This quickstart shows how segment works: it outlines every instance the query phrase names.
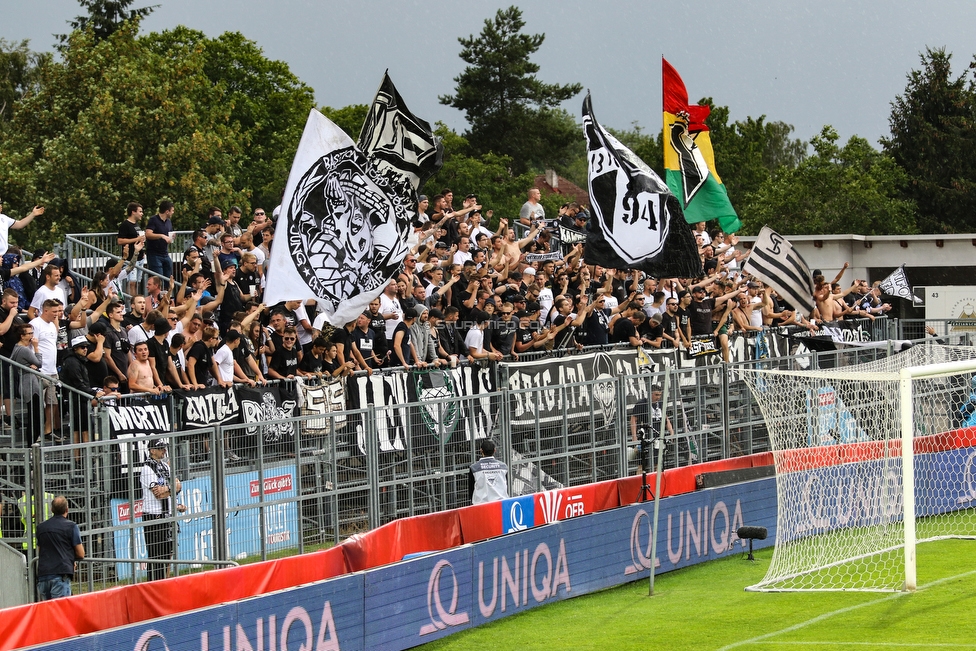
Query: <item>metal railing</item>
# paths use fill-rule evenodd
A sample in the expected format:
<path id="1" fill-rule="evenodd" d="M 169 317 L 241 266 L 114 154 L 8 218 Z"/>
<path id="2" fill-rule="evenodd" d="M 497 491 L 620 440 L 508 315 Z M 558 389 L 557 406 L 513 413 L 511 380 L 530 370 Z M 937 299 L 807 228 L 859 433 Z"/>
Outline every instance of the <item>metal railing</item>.
<path id="1" fill-rule="evenodd" d="M 379 400 L 362 408 L 302 415 L 262 413 L 235 424 L 189 429 L 179 423 L 178 408 L 171 407 L 168 455 L 174 475 L 182 480 L 183 491 L 177 500 L 187 508 L 161 521 L 174 527 L 174 562 L 192 565 L 264 559 L 329 547 L 352 535 L 396 519 L 468 505 L 468 470 L 481 438 L 491 437 L 510 468 L 510 494 L 518 495 L 628 476 L 638 471 L 630 420 L 636 402 L 649 395 L 651 385 L 665 382 L 664 372 L 628 374 L 514 390 L 501 380 L 492 393 L 419 400 Z M 58 493 L 69 498 L 69 517 L 79 524 L 88 555 L 105 561 L 93 564 L 85 585 L 105 586 L 144 578 L 138 562 L 146 557 L 141 507 L 142 487 L 139 477 L 150 440 L 162 432 L 111 438 L 105 409 L 93 413 L 90 443 L 23 446 L 0 445 L 0 489 L 6 503 L 2 526 L 4 540 L 33 560 L 36 555 L 24 506 Z M 668 413 L 674 430 L 664 438 L 666 468 L 767 451 L 771 448 L 762 415 L 740 376 L 744 368 L 829 368 L 868 361 L 896 352 L 886 345 L 736 362 L 671 368 Z"/>

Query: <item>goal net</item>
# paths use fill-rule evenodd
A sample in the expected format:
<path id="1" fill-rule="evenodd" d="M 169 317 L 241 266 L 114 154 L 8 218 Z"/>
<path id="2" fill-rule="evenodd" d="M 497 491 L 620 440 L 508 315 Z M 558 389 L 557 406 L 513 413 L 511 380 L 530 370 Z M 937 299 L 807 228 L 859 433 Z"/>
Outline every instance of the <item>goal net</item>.
<path id="1" fill-rule="evenodd" d="M 976 455 L 976 348 L 919 345 L 873 362 L 820 371 L 748 370 L 743 375 L 760 407 L 768 429 L 775 460 L 778 510 L 773 556 L 765 578 L 748 590 L 773 591 L 854 590 L 888 591 L 916 589 L 915 542 L 954 537 L 976 537 L 976 482 L 972 474 Z"/>

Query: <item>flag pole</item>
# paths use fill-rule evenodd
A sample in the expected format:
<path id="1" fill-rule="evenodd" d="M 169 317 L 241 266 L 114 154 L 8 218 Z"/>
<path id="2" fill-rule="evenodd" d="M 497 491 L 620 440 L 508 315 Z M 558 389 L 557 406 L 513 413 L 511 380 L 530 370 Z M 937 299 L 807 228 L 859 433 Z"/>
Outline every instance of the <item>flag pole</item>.
<path id="1" fill-rule="evenodd" d="M 664 444 L 668 417 L 667 409 L 669 396 L 671 370 L 669 365 L 665 371 L 665 375 L 662 399 L 662 414 L 659 437 L 654 438 L 654 444 L 658 453 L 657 457 L 655 485 L 650 564 L 649 589 L 649 596 L 654 596 L 655 569 L 658 533 L 659 513 L 663 465 Z M 650 392 L 648 396 L 649 415 L 653 414 L 653 404 Z"/>

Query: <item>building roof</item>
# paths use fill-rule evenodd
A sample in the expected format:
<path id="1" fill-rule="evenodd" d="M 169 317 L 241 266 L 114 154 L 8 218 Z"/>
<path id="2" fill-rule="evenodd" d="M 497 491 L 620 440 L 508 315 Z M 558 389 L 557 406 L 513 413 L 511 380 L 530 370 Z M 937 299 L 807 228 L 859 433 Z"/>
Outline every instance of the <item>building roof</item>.
<path id="1" fill-rule="evenodd" d="M 546 170 L 545 174 L 536 175 L 534 182 L 534 187 L 537 187 L 543 195 L 549 195 L 556 194 L 565 196 L 567 202 L 576 202 L 588 207 L 590 204 L 588 192 L 570 181 L 558 175 L 552 170 Z"/>

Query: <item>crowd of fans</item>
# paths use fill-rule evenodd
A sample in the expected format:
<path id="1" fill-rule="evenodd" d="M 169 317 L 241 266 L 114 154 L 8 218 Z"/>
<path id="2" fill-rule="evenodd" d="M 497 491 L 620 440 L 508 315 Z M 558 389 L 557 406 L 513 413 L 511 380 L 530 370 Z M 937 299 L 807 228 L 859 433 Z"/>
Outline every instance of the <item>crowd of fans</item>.
<path id="1" fill-rule="evenodd" d="M 817 275 L 814 314 L 801 314 L 778 298 L 776 292 L 740 271 L 746 255 L 736 237 L 695 225 L 705 276 L 701 278 L 653 278 L 636 271 L 607 269 L 583 263 L 583 244 L 562 242 L 569 233 L 581 240 L 590 218 L 585 206 L 567 202 L 554 217 L 546 217 L 538 189 L 531 189 L 517 219 L 500 218 L 495 231 L 487 227 L 494 215 L 469 194 L 456 206 L 452 191 L 446 189 L 430 199 L 421 195 L 408 240 L 410 250 L 398 275 L 355 321 L 333 328 L 311 298 L 269 306 L 261 302 L 276 222 L 259 207 L 244 226 L 241 208 L 211 208 L 185 251 L 172 251 L 174 203 L 164 200 L 143 227 L 144 207 L 130 202 L 118 231 L 119 258 L 108 262 L 86 287 L 55 254 L 38 252 L 26 263 L 18 247 L 7 247 L 8 229 L 24 228 L 43 207 L 18 222 L 0 214 L 1 279 L 5 286 L 0 304 L 0 355 L 39 372 L 2 382 L 6 414 L 11 414 L 11 398 L 22 400 L 32 430 L 59 441 L 61 430 L 54 381 L 103 400 L 127 393 L 158 394 L 238 383 L 250 385 L 297 377 L 331 377 L 395 367 L 414 368 L 453 366 L 461 362 L 517 360 L 549 351 L 615 344 L 652 348 L 687 348 L 697 337 L 715 340 L 728 361 L 728 335 L 786 324 L 816 331 L 819 322 L 884 314 L 891 307 L 881 302 L 879 290 L 859 278 L 843 291 L 839 284 L 846 267 L 830 284 Z M 79 396 L 73 407 L 81 411 L 88 407 Z M 75 431 L 75 441 L 87 440 L 87 432 Z"/>

